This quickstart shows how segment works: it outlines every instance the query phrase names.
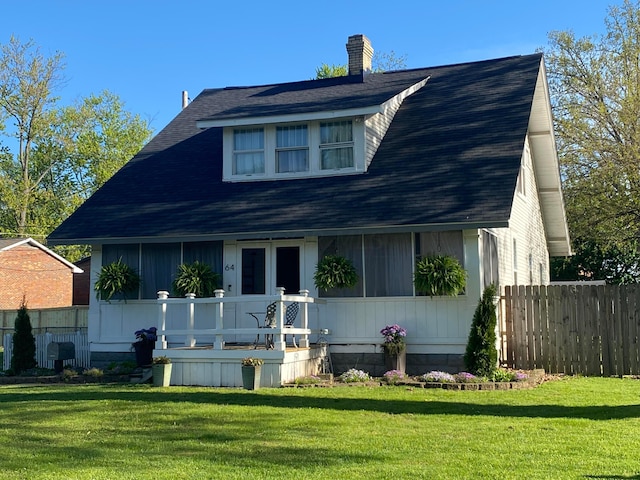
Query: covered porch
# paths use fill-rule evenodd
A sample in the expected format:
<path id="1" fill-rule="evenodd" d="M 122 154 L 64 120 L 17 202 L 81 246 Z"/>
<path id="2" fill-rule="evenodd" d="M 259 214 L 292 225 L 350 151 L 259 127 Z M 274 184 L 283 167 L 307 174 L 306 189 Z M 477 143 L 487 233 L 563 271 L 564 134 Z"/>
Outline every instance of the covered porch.
<path id="1" fill-rule="evenodd" d="M 224 297 L 224 290 L 216 290 L 215 297 L 198 298 L 190 294 L 183 298 L 169 298 L 167 291 L 158 292 L 157 300 L 159 311 L 157 341 L 152 356 L 165 356 L 171 359 L 172 364 L 171 385 L 221 386 L 230 387 L 242 386 L 241 362 L 246 356 L 263 359 L 261 387 L 278 387 L 285 383 L 292 382 L 295 378 L 319 373 L 328 354 L 328 347 L 325 337 L 329 332 L 325 329 L 310 329 L 310 307 L 316 310 L 314 317 L 318 320 L 322 317 L 318 311 L 326 301 L 309 296 L 308 290 L 301 290 L 298 295 L 285 295 L 284 288 L 278 288 L 276 295 L 268 296 L 260 295 L 236 297 Z M 295 303 L 299 310 L 291 326 L 287 326 L 286 311 Z M 275 305 L 275 316 L 265 323 L 269 304 Z M 237 311 L 244 311 L 242 322 L 238 320 Z M 225 318 L 225 311 L 234 313 Z"/>

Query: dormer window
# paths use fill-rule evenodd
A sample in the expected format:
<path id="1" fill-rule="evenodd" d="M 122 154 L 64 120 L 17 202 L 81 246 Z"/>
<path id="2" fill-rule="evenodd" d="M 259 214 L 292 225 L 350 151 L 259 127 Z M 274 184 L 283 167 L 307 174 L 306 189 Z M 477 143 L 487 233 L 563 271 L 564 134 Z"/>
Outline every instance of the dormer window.
<path id="1" fill-rule="evenodd" d="M 320 136 L 321 170 L 349 168 L 354 166 L 352 120 L 320 123 Z"/>
<path id="2" fill-rule="evenodd" d="M 234 145 L 233 154 L 233 175 L 265 174 L 264 135 L 264 130 L 261 128 L 252 128 L 250 129 L 240 129 L 234 130 L 233 145 Z"/>
<path id="3" fill-rule="evenodd" d="M 308 126 L 306 125 L 282 126 L 276 127 L 276 173 L 299 172 L 305 172 L 309 170 Z"/>

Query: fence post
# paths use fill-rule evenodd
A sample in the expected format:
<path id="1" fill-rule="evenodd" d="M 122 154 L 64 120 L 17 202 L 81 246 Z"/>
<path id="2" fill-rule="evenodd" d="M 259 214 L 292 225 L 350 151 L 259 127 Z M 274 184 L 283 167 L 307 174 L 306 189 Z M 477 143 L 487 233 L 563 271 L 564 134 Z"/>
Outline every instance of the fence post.
<path id="1" fill-rule="evenodd" d="M 223 314 L 224 316 L 224 305 L 222 299 L 217 306 L 217 311 L 215 317 L 215 327 L 220 333 L 215 334 L 214 347 L 212 348 L 222 350 L 224 347 L 224 341 L 222 332 L 221 332 L 224 327 Z M 213 292 L 216 298 L 224 298 L 224 289 L 217 289 Z"/>

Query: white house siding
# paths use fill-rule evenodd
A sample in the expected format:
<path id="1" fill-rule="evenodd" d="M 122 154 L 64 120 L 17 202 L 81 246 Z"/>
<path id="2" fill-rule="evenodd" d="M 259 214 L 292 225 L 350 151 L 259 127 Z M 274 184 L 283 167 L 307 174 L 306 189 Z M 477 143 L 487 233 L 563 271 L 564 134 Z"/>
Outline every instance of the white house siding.
<path id="1" fill-rule="evenodd" d="M 385 113 L 373 115 L 365 120 L 365 168 L 368 168 L 398 108 L 400 104 L 399 104 L 394 108 L 388 109 Z"/>
<path id="2" fill-rule="evenodd" d="M 549 253 L 546 241 L 546 236 L 537 189 L 536 179 L 534 173 L 528 139 L 527 138 L 522 158 L 522 170 L 524 174 L 524 194 L 517 187 L 515 192 L 509 228 L 494 229 L 493 232 L 499 237 L 500 267 L 500 286 L 513 285 L 516 281 L 514 274 L 514 254 L 513 250 L 514 240 L 516 244 L 517 270 L 517 283 L 521 285 L 531 285 L 548 284 L 550 271 L 549 262 Z M 531 254 L 532 262 L 528 261 Z"/>

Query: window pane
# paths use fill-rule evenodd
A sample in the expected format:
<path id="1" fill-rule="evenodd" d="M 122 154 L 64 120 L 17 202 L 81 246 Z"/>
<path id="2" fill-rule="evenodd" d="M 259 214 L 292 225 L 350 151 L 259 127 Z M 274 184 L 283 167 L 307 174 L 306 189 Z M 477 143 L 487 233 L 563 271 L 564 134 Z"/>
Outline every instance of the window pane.
<path id="1" fill-rule="evenodd" d="M 265 294 L 265 248 L 246 248 L 242 250 L 242 294 Z"/>
<path id="2" fill-rule="evenodd" d="M 183 262 L 189 264 L 197 261 L 201 263 L 209 265 L 214 272 L 222 276 L 223 272 L 223 241 L 212 241 L 210 242 L 189 242 L 183 244 Z"/>
<path id="3" fill-rule="evenodd" d="M 233 174 L 248 174 L 263 173 L 265 172 L 264 161 L 264 152 L 255 152 L 253 153 L 238 153 L 234 154 Z"/>
<path id="4" fill-rule="evenodd" d="M 353 141 L 352 130 L 352 121 L 340 121 L 338 122 L 329 122 L 320 124 L 321 144 L 329 144 L 349 142 Z"/>
<path id="5" fill-rule="evenodd" d="M 417 250 L 416 254 L 420 256 L 433 255 L 447 255 L 452 256 L 457 259 L 464 268 L 464 255 L 462 231 L 425 232 L 419 233 L 419 240 L 416 244 Z"/>
<path id="6" fill-rule="evenodd" d="M 264 136 L 262 128 L 258 128 L 254 129 L 240 129 L 234 131 L 234 150 L 260 150 L 264 148 Z"/>
<path id="7" fill-rule="evenodd" d="M 364 235 L 365 253 L 366 297 L 405 296 L 413 295 L 413 256 L 411 246 L 411 233 L 393 234 Z"/>
<path id="8" fill-rule="evenodd" d="M 278 148 L 283 147 L 295 147 L 308 146 L 307 135 L 307 125 L 297 125 L 295 126 L 291 126 L 277 127 L 276 134 L 276 145 Z"/>
<path id="9" fill-rule="evenodd" d="M 321 169 L 336 169 L 353 167 L 353 147 L 347 147 L 345 148 L 326 148 L 321 150 Z"/>
<path id="10" fill-rule="evenodd" d="M 180 262 L 180 243 L 172 243 L 170 244 L 142 244 L 141 262 L 142 290 L 142 298 L 150 299 L 157 298 L 157 292 L 162 290 L 171 292 L 171 286 Z"/>
<path id="11" fill-rule="evenodd" d="M 276 167 L 278 173 L 308 171 L 308 149 L 302 150 L 283 150 L 277 152 Z"/>
<path id="12" fill-rule="evenodd" d="M 362 235 L 350 235 L 348 236 L 327 236 L 318 238 L 318 252 L 319 256 L 318 260 L 322 259 L 325 255 L 339 255 L 344 257 L 351 261 L 358 275 L 358 281 L 355 286 L 351 288 L 333 289 L 326 291 L 320 289 L 319 294 L 322 297 L 363 297 L 363 276 L 362 253 Z"/>

